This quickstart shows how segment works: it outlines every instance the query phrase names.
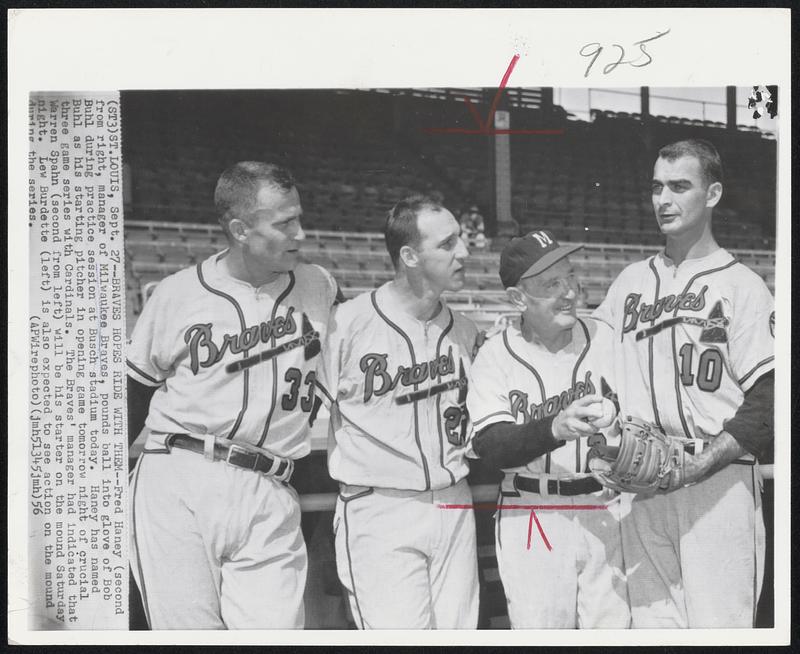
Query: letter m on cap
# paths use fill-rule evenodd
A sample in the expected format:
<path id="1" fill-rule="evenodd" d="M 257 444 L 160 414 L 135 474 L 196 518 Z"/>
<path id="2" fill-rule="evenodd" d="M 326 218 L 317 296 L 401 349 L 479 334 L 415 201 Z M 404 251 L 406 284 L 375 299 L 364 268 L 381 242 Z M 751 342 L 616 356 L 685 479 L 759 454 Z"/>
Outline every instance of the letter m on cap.
<path id="1" fill-rule="evenodd" d="M 547 247 L 553 243 L 552 239 L 545 233 L 541 231 L 532 232 L 531 236 L 536 239 L 539 244 L 543 247 Z"/>

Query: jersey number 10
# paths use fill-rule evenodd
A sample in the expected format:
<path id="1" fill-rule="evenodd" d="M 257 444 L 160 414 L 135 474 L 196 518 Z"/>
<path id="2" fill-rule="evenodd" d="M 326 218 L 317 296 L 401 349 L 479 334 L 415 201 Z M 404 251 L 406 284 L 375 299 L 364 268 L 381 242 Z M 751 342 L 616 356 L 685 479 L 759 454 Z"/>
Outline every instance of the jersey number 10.
<path id="1" fill-rule="evenodd" d="M 692 343 L 686 343 L 680 348 L 679 355 L 681 360 L 680 365 L 680 379 L 684 386 L 694 385 L 695 381 L 699 389 L 706 392 L 713 392 L 719 389 L 721 382 L 723 363 L 722 355 L 718 349 L 713 347 L 703 351 L 699 358 L 696 377 L 693 371 L 693 362 L 694 348 Z"/>

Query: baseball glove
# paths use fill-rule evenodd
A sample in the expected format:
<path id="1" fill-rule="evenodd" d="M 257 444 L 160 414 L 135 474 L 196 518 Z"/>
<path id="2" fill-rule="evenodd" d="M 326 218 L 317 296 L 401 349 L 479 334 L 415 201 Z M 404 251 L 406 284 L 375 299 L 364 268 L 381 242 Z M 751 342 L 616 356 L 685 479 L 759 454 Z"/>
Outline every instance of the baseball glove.
<path id="1" fill-rule="evenodd" d="M 624 420 L 620 419 L 620 441 L 618 446 L 599 445 L 594 448 L 593 457 L 589 461 L 589 468 L 595 478 L 605 486 L 621 492 L 636 493 L 668 492 L 684 486 L 685 439 L 665 435 L 657 426 L 627 415 Z"/>

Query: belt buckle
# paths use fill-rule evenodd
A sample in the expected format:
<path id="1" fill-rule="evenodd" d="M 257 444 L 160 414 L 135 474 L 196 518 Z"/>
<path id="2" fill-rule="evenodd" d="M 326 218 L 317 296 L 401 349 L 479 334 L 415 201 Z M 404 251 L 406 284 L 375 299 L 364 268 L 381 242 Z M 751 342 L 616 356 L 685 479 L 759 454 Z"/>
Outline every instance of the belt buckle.
<path id="1" fill-rule="evenodd" d="M 561 479 L 560 477 L 556 477 L 556 494 L 560 496 L 561 496 Z"/>
<path id="2" fill-rule="evenodd" d="M 250 454 L 250 452 L 245 448 L 231 442 L 225 460 L 226 464 L 242 469 L 248 469 L 243 466 L 238 465 L 231 462 L 230 459 L 232 453 L 237 452 L 244 454 Z M 254 471 L 257 464 L 258 458 L 257 456 L 254 456 L 253 466 L 252 464 L 251 470 Z"/>

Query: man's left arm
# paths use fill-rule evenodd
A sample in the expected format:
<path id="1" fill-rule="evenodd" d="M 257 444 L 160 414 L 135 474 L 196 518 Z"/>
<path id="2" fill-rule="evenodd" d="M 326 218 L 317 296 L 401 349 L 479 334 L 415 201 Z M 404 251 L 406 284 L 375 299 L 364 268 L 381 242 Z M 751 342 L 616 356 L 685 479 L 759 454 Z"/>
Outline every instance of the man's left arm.
<path id="1" fill-rule="evenodd" d="M 709 476 L 722 469 L 736 459 L 749 453 L 758 457 L 766 451 L 774 438 L 774 371 L 769 371 L 758 379 L 745 394 L 744 400 L 734 416 L 725 423 L 724 430 L 698 455 L 686 457 L 684 483 L 689 484 Z"/>

